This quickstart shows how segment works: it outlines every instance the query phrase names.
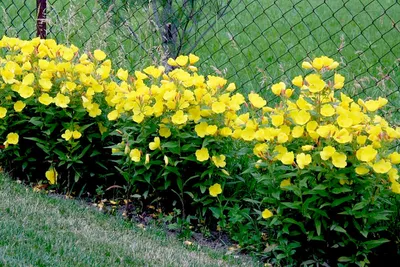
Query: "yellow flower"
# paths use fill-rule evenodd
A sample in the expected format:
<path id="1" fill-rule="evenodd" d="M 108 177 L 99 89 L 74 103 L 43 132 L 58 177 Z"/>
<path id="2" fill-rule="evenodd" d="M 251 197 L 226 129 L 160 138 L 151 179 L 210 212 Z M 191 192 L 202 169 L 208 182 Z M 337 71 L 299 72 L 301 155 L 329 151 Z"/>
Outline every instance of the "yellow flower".
<path id="1" fill-rule="evenodd" d="M 380 102 L 377 100 L 369 100 L 364 103 L 364 104 L 367 110 L 371 112 L 373 112 L 379 109 L 380 107 Z"/>
<path id="2" fill-rule="evenodd" d="M 223 113 L 225 111 L 226 107 L 225 103 L 221 102 L 214 102 L 212 105 L 212 111 L 217 114 Z"/>
<path id="3" fill-rule="evenodd" d="M 209 153 L 207 148 L 203 147 L 203 148 L 196 150 L 195 155 L 196 155 L 196 159 L 201 162 L 205 161 L 209 159 Z"/>
<path id="4" fill-rule="evenodd" d="M 236 88 L 236 87 L 235 83 L 231 83 L 227 86 L 226 91 L 231 92 L 235 90 Z"/>
<path id="5" fill-rule="evenodd" d="M 399 177 L 398 172 L 399 171 L 395 168 L 393 168 L 389 170 L 388 175 L 390 181 L 392 182 L 397 181 Z"/>
<path id="6" fill-rule="evenodd" d="M 302 68 L 306 69 L 310 69 L 314 67 L 310 64 L 312 63 L 306 62 L 302 62 Z"/>
<path id="7" fill-rule="evenodd" d="M 174 59 L 170 58 L 169 58 L 167 62 L 168 64 L 169 65 L 173 67 L 179 66 L 178 65 Z"/>
<path id="8" fill-rule="evenodd" d="M 5 117 L 7 113 L 7 109 L 3 107 L 0 107 L 0 118 L 4 118 Z"/>
<path id="9" fill-rule="evenodd" d="M 286 179 L 282 180 L 280 184 L 280 188 L 284 188 L 284 187 L 292 185 L 291 184 L 291 180 L 289 179 Z"/>
<path id="10" fill-rule="evenodd" d="M 298 165 L 300 169 L 302 169 L 306 166 L 310 164 L 312 160 L 311 155 L 302 153 L 301 153 L 297 155 L 296 158 L 297 165 Z"/>
<path id="11" fill-rule="evenodd" d="M 377 150 L 374 149 L 372 145 L 369 145 L 365 147 L 362 147 L 356 151 L 356 156 L 358 160 L 365 162 L 370 162 L 374 160 L 377 154 Z"/>
<path id="12" fill-rule="evenodd" d="M 185 66 L 188 62 L 189 58 L 190 57 L 181 55 L 179 56 L 175 59 L 175 62 L 180 66 Z"/>
<path id="13" fill-rule="evenodd" d="M 398 152 L 394 152 L 390 154 L 389 157 L 390 160 L 392 164 L 399 164 L 400 162 L 400 154 Z"/>
<path id="14" fill-rule="evenodd" d="M 299 76 L 297 76 L 292 80 L 292 84 L 300 88 L 303 86 L 303 78 L 300 74 Z"/>
<path id="15" fill-rule="evenodd" d="M 198 62 L 200 58 L 197 56 L 191 53 L 189 55 L 189 61 L 190 65 L 192 65 Z"/>
<path id="16" fill-rule="evenodd" d="M 339 65 L 339 63 L 335 61 L 329 65 L 328 68 L 332 70 L 337 68 Z"/>
<path id="17" fill-rule="evenodd" d="M 353 122 L 353 120 L 351 118 L 344 114 L 341 115 L 336 118 L 338 125 L 343 128 L 348 128 L 352 126 Z"/>
<path id="18" fill-rule="evenodd" d="M 311 145 L 305 145 L 301 147 L 302 151 L 309 151 L 313 149 L 315 147 Z"/>
<path id="19" fill-rule="evenodd" d="M 18 144 L 19 140 L 19 135 L 16 133 L 12 133 L 14 132 L 10 133 L 7 136 L 6 144 L 7 142 L 7 144 L 11 144 L 15 145 Z"/>
<path id="20" fill-rule="evenodd" d="M 366 166 L 362 165 L 358 166 L 357 166 L 355 170 L 358 175 L 363 175 L 368 173 L 369 171 L 369 170 Z"/>
<path id="21" fill-rule="evenodd" d="M 56 106 L 63 108 L 67 108 L 69 103 L 70 103 L 70 99 L 69 97 L 64 95 L 60 93 L 57 93 L 56 97 L 54 98 L 54 102 Z"/>
<path id="22" fill-rule="evenodd" d="M 111 111 L 110 113 L 108 113 L 107 117 L 109 121 L 113 121 L 117 119 L 119 116 L 119 112 L 116 110 Z"/>
<path id="23" fill-rule="evenodd" d="M 47 170 L 49 171 L 46 171 L 45 176 L 51 185 L 52 184 L 56 184 L 57 182 L 57 178 L 58 174 L 55 168 L 51 167 Z"/>
<path id="24" fill-rule="evenodd" d="M 339 89 L 343 88 L 345 79 L 342 75 L 338 74 L 335 74 L 334 77 L 334 87 L 335 89 Z"/>
<path id="25" fill-rule="evenodd" d="M 292 131 L 292 134 L 293 138 L 299 138 L 303 135 L 304 131 L 304 127 L 302 126 L 295 126 Z"/>
<path id="26" fill-rule="evenodd" d="M 390 162 L 391 161 L 387 161 L 383 159 L 382 159 L 377 162 L 375 162 L 372 166 L 373 170 L 377 173 L 385 173 L 389 172 L 392 167 L 392 166 Z"/>
<path id="27" fill-rule="evenodd" d="M 285 97 L 290 98 L 292 95 L 294 91 L 293 89 L 287 89 L 284 91 Z"/>
<path id="28" fill-rule="evenodd" d="M 183 111 L 182 110 L 178 110 L 172 117 L 171 120 L 173 123 L 178 125 L 186 123 L 188 119 L 188 115 L 185 115 Z"/>
<path id="29" fill-rule="evenodd" d="M 286 143 L 288 140 L 288 135 L 286 133 L 280 132 L 277 137 L 277 142 L 280 143 Z"/>
<path id="30" fill-rule="evenodd" d="M 119 68 L 117 72 L 117 76 L 120 80 L 124 81 L 127 81 L 128 77 L 128 71 L 121 68 L 120 69 Z"/>
<path id="31" fill-rule="evenodd" d="M 254 146 L 253 151 L 254 155 L 258 156 L 256 157 L 261 157 L 263 154 L 267 152 L 268 146 L 266 143 L 259 143 Z"/>
<path id="32" fill-rule="evenodd" d="M 101 61 L 105 59 L 106 58 L 106 54 L 101 50 L 98 49 L 94 51 L 94 58 L 99 61 Z"/>
<path id="33" fill-rule="evenodd" d="M 333 156 L 333 155 L 336 151 L 337 150 L 333 147 L 331 146 L 327 146 L 322 149 L 324 150 L 320 152 L 321 159 L 323 160 L 327 160 Z"/>
<path id="34" fill-rule="evenodd" d="M 49 94 L 45 93 L 41 95 L 38 99 L 41 104 L 46 105 L 46 106 L 51 104 L 51 102 L 52 104 L 54 100 Z"/>
<path id="35" fill-rule="evenodd" d="M 216 197 L 220 194 L 222 193 L 222 189 L 220 184 L 219 183 L 215 183 L 215 184 L 209 187 L 209 194 L 214 197 Z"/>
<path id="36" fill-rule="evenodd" d="M 19 95 L 25 99 L 31 97 L 33 95 L 34 91 L 34 89 L 32 87 L 24 85 L 21 85 L 18 91 Z"/>
<path id="37" fill-rule="evenodd" d="M 272 85 L 271 89 L 274 94 L 278 96 L 281 95 L 282 91 L 286 89 L 286 87 L 285 83 L 282 82 Z"/>
<path id="38" fill-rule="evenodd" d="M 35 77 L 33 73 L 30 73 L 25 76 L 24 77 L 22 81 L 22 84 L 27 86 L 31 85 L 34 81 Z"/>
<path id="39" fill-rule="evenodd" d="M 129 154 L 130 157 L 132 161 L 136 162 L 140 162 L 141 156 L 141 151 L 139 149 L 135 148 L 136 149 L 132 149 Z"/>
<path id="40" fill-rule="evenodd" d="M 275 127 L 278 127 L 283 124 L 284 120 L 284 119 L 283 115 L 271 115 L 271 119 L 272 123 Z"/>
<path id="41" fill-rule="evenodd" d="M 220 155 L 216 156 L 212 156 L 212 160 L 216 167 L 217 166 L 219 168 L 224 168 L 226 165 L 226 161 L 225 163 L 226 156 L 224 155 Z"/>
<path id="42" fill-rule="evenodd" d="M 341 129 L 341 130 L 335 133 L 333 137 L 335 141 L 342 144 L 351 142 L 353 137 L 346 129 Z"/>
<path id="43" fill-rule="evenodd" d="M 280 160 L 283 164 L 288 165 L 292 165 L 294 161 L 294 153 L 292 152 L 288 152 L 283 155 L 282 156 Z"/>
<path id="44" fill-rule="evenodd" d="M 311 118 L 311 116 L 309 112 L 305 110 L 299 110 L 301 111 L 296 111 L 292 113 L 292 116 L 296 124 L 301 125 L 303 125 L 307 123 Z"/>
<path id="45" fill-rule="evenodd" d="M 324 67 L 324 62 L 322 57 L 318 57 L 314 59 L 312 63 L 312 65 L 315 69 L 319 70 Z"/>
<path id="46" fill-rule="evenodd" d="M 201 122 L 201 123 L 196 125 L 195 127 L 195 131 L 198 136 L 203 138 L 204 137 L 207 135 L 207 131 L 208 125 L 206 122 Z"/>
<path id="47" fill-rule="evenodd" d="M 167 138 L 172 135 L 171 134 L 171 133 L 170 129 L 164 126 L 160 126 L 159 131 L 159 135 L 162 137 Z"/>
<path id="48" fill-rule="evenodd" d="M 340 168 L 345 168 L 347 164 L 346 159 L 347 161 L 347 156 L 343 153 L 338 152 L 334 152 L 332 156 L 332 162 L 335 167 Z"/>
<path id="49" fill-rule="evenodd" d="M 213 135 L 217 132 L 218 128 L 216 125 L 208 125 L 206 131 L 207 135 Z"/>
<path id="50" fill-rule="evenodd" d="M 49 91 L 51 88 L 53 84 L 52 83 L 49 79 L 41 79 L 40 78 L 39 83 L 43 91 Z"/>
<path id="51" fill-rule="evenodd" d="M 67 141 L 69 141 L 73 136 L 73 131 L 71 131 L 68 129 L 60 136 L 63 138 Z"/>
<path id="52" fill-rule="evenodd" d="M 356 139 L 357 143 L 357 144 L 362 145 L 364 145 L 367 139 L 367 136 L 363 135 L 359 135 L 359 137 L 358 135 Z"/>
<path id="53" fill-rule="evenodd" d="M 307 86 L 310 92 L 315 93 L 317 93 L 323 90 L 324 89 L 326 84 L 325 83 L 320 77 L 318 74 L 309 74 L 305 79 L 307 83 Z"/>
<path id="54" fill-rule="evenodd" d="M 79 131 L 75 130 L 72 132 L 72 137 L 75 139 L 79 139 L 82 135 Z"/>
<path id="55" fill-rule="evenodd" d="M 399 194 L 400 194 L 400 183 L 396 182 L 398 181 L 393 181 L 395 182 L 392 182 L 391 188 L 392 192 Z"/>
<path id="56" fill-rule="evenodd" d="M 150 75 L 155 78 L 156 78 L 156 79 L 160 77 L 164 71 L 165 70 L 164 67 L 159 67 L 157 68 L 153 66 L 150 66 L 148 67 L 143 70 L 146 74 Z"/>
<path id="57" fill-rule="evenodd" d="M 265 106 L 266 104 L 266 102 L 262 97 L 255 93 L 251 93 L 248 95 L 250 103 L 255 107 L 257 108 L 261 108 Z"/>
<path id="58" fill-rule="evenodd" d="M 331 106 L 333 105 L 327 104 L 323 104 L 325 105 L 322 105 L 320 112 L 324 117 L 329 117 L 335 114 L 335 109 Z"/>
<path id="59" fill-rule="evenodd" d="M 262 218 L 267 219 L 273 216 L 273 214 L 270 210 L 266 209 L 262 212 Z"/>
<path id="60" fill-rule="evenodd" d="M 149 145 L 149 149 L 152 150 L 160 149 L 160 139 L 159 137 L 155 137 L 154 140 L 154 142 L 150 142 Z"/>
<path id="61" fill-rule="evenodd" d="M 21 101 L 18 101 L 14 103 L 14 109 L 16 112 L 20 112 L 24 109 L 26 105 L 25 103 Z"/>

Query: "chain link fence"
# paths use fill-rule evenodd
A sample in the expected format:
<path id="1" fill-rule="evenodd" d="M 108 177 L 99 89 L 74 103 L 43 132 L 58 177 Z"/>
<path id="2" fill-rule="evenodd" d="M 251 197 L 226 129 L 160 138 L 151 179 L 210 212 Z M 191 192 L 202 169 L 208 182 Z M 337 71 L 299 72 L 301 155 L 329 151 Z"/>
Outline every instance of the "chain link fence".
<path id="1" fill-rule="evenodd" d="M 299 67 L 304 59 L 322 55 L 327 55 L 342 63 L 341 73 L 345 75 L 347 83 L 346 89 L 348 93 L 365 97 L 386 96 L 390 102 L 389 115 L 393 115 L 396 123 L 400 122 L 400 1 L 392 0 L 356 0 L 340 1 L 306 0 L 276 1 L 266 0 L 76 0 L 36 0 L 40 2 L 47 2 L 46 13 L 47 38 L 53 38 L 62 43 L 72 43 L 85 50 L 100 48 L 108 52 L 115 65 L 132 70 L 137 69 L 149 64 L 165 64 L 166 59 L 181 54 L 195 53 L 202 58 L 200 65 L 203 73 L 217 73 L 237 83 L 242 92 L 254 91 L 266 94 L 271 83 L 282 80 L 289 83 L 293 76 L 304 71 Z M 3 19 L 0 23 L 0 34 L 28 39 L 36 36 L 36 24 L 39 12 L 35 1 L 29 0 L 20 1 L 2 0 L 0 4 L 0 12 Z"/>

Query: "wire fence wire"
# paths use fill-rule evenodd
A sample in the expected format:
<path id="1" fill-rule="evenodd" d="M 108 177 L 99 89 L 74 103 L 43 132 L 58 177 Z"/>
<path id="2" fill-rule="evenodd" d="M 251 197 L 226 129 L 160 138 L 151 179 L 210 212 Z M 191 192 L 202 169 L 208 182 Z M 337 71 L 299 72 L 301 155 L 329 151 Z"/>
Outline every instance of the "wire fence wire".
<path id="1" fill-rule="evenodd" d="M 382 96 L 389 98 L 390 107 L 388 111 L 396 123 L 400 122 L 400 1 L 392 0 L 356 0 L 340 1 L 306 0 L 277 1 L 267 0 L 143 0 L 139 1 L 119 0 L 47 0 L 46 14 L 47 38 L 53 38 L 62 43 L 73 44 L 85 50 L 103 49 L 109 53 L 114 65 L 132 70 L 144 67 L 149 64 L 164 64 L 169 57 L 175 57 L 181 54 L 196 53 L 201 59 L 200 67 L 203 73 L 223 75 L 230 80 L 235 82 L 242 92 L 256 91 L 270 97 L 268 90 L 271 84 L 282 80 L 290 84 L 290 79 L 302 72 L 301 63 L 304 59 L 322 55 L 327 55 L 342 63 L 341 73 L 345 75 L 347 83 L 346 92 L 353 96 L 373 97 Z M 35 1 L 27 0 L 22 1 L 2 0 L 0 4 L 0 12 L 3 18 L 0 24 L 0 34 L 28 39 L 36 36 L 36 24 L 38 12 Z"/>

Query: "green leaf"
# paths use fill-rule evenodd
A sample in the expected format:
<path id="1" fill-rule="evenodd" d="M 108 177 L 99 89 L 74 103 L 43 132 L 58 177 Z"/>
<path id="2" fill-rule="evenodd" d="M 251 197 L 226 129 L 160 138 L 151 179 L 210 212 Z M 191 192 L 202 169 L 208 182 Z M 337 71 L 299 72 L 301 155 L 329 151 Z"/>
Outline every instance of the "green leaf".
<path id="1" fill-rule="evenodd" d="M 362 209 L 368 205 L 368 202 L 367 201 L 363 201 L 361 202 L 360 202 L 354 205 L 355 206 L 351 209 L 354 211 L 356 211 Z"/>
<path id="2" fill-rule="evenodd" d="M 301 202 L 299 201 L 295 201 L 297 202 L 281 202 L 281 204 L 292 209 L 298 209 L 299 211 L 301 204 Z"/>
<path id="3" fill-rule="evenodd" d="M 385 238 L 382 238 L 380 239 L 367 241 L 363 242 L 363 244 L 367 249 L 371 249 L 379 246 L 385 243 L 390 242 L 390 240 Z"/>
<path id="4" fill-rule="evenodd" d="M 337 231 L 338 232 L 347 233 L 347 232 L 343 227 L 336 225 L 332 225 L 330 229 L 331 230 Z"/>
<path id="5" fill-rule="evenodd" d="M 219 207 L 209 207 L 209 208 L 212 212 L 215 218 L 218 219 L 220 218 L 220 213 L 221 211 Z"/>
<path id="6" fill-rule="evenodd" d="M 352 189 L 342 186 L 344 187 L 336 188 L 332 189 L 332 193 L 337 194 L 349 192 L 353 191 L 352 190 Z"/>
<path id="7" fill-rule="evenodd" d="M 32 117 L 29 121 L 30 123 L 36 126 L 37 126 L 41 127 L 43 124 L 42 120 L 41 122 L 41 117 Z"/>
<path id="8" fill-rule="evenodd" d="M 331 206 L 334 207 L 341 205 L 341 204 L 350 200 L 354 199 L 354 196 L 350 195 L 348 196 L 347 196 L 337 199 L 336 200 L 332 202 Z"/>
<path id="9" fill-rule="evenodd" d="M 338 258 L 338 262 L 350 262 L 352 259 L 349 257 L 341 256 L 343 257 Z"/>
<path id="10" fill-rule="evenodd" d="M 319 236 L 321 235 L 321 220 L 315 220 L 315 225 L 318 237 Z"/>

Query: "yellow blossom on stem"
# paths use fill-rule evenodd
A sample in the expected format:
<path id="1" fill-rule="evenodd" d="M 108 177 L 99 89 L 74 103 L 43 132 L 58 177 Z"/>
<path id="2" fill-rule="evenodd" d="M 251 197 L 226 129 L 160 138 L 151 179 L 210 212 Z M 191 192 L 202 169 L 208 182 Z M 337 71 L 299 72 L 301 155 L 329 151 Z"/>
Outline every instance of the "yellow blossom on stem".
<path id="1" fill-rule="evenodd" d="M 212 156 L 212 160 L 216 167 L 217 166 L 219 168 L 224 168 L 226 165 L 226 161 L 225 163 L 226 156 L 224 155 L 219 155 L 215 156 Z"/>
<path id="2" fill-rule="evenodd" d="M 335 167 L 340 168 L 345 168 L 347 165 L 347 161 L 346 163 L 347 157 L 344 153 L 338 152 L 334 152 L 332 156 L 332 162 Z"/>
<path id="3" fill-rule="evenodd" d="M 263 219 L 267 219 L 273 216 L 273 214 L 269 209 L 265 209 L 262 213 L 262 217 Z"/>
<path id="4" fill-rule="evenodd" d="M 55 168 L 54 167 L 50 167 L 48 170 L 47 172 L 46 170 L 45 176 L 49 182 L 49 184 L 56 184 L 57 182 L 57 180 L 58 174 Z"/>
<path id="5" fill-rule="evenodd" d="M 373 170 L 377 173 L 385 173 L 389 172 L 392 167 L 392 164 L 390 162 L 383 159 L 382 159 L 377 162 L 375 162 L 372 166 Z"/>
<path id="6" fill-rule="evenodd" d="M 136 162 L 140 162 L 141 156 L 141 151 L 139 149 L 135 148 L 136 149 L 132 149 L 129 154 L 130 157 L 132 161 Z"/>
<path id="7" fill-rule="evenodd" d="M 207 148 L 203 147 L 203 148 L 196 150 L 195 155 L 196 155 L 196 159 L 201 162 L 205 161 L 209 159 L 209 153 Z"/>
<path id="8" fill-rule="evenodd" d="M 222 193 L 222 188 L 220 184 L 219 183 L 215 183 L 215 184 L 209 187 L 209 194 L 214 197 L 216 197 L 220 194 Z"/>
<path id="9" fill-rule="evenodd" d="M 312 160 L 311 155 L 303 153 L 299 153 L 301 154 L 296 155 L 296 162 L 300 169 L 304 169 L 304 167 L 310 164 Z"/>

